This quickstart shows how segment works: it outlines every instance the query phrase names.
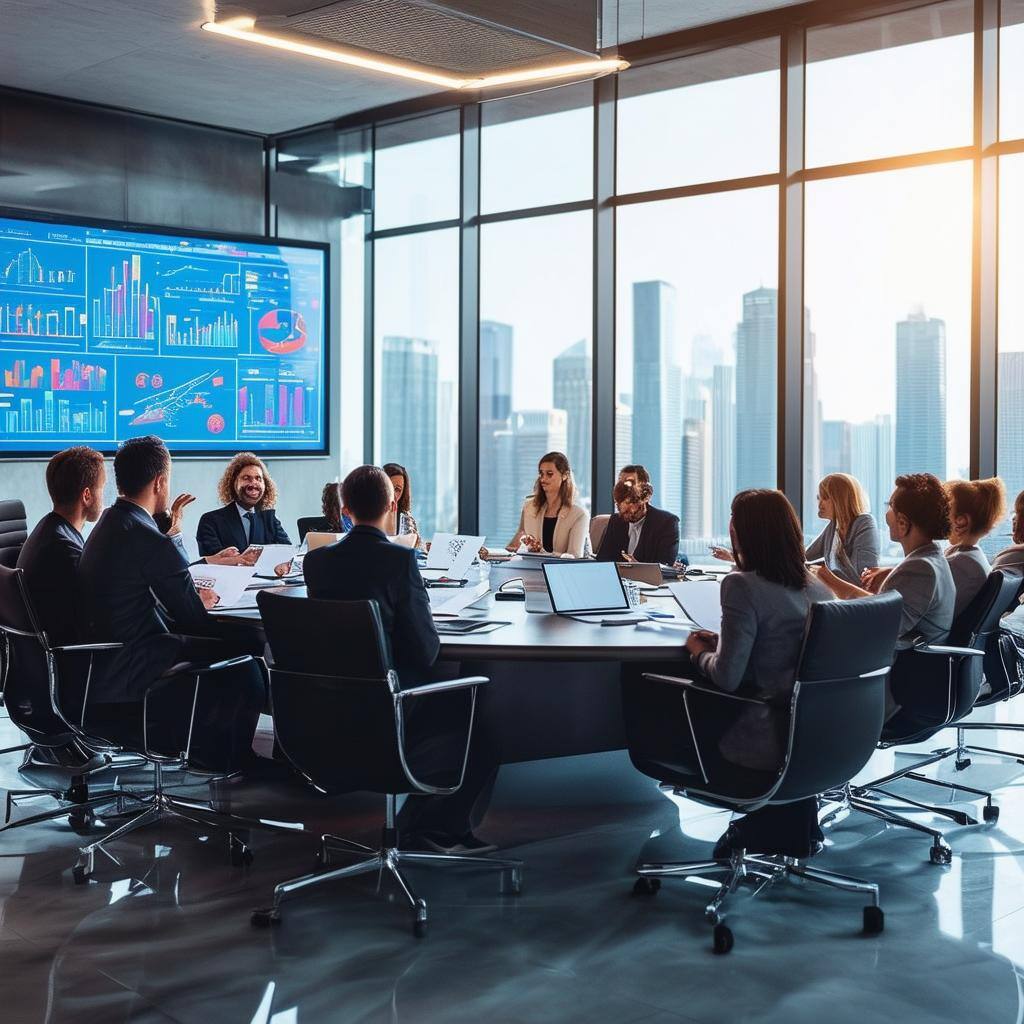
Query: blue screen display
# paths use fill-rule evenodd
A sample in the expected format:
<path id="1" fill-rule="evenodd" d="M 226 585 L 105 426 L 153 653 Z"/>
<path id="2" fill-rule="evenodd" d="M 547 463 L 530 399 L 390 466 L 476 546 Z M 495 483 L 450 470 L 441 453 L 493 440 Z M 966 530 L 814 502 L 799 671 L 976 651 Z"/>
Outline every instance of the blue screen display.
<path id="1" fill-rule="evenodd" d="M 320 248 L 170 235 L 0 217 L 0 454 L 47 453 L 75 443 L 109 451 L 127 437 L 156 433 L 177 452 L 240 451 L 318 452 L 326 450 L 325 331 L 326 253 Z"/>

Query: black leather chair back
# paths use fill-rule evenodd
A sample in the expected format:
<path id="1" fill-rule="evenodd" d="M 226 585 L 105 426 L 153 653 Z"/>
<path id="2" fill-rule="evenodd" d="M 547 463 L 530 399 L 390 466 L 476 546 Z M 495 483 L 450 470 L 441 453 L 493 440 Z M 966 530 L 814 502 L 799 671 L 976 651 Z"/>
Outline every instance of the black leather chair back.
<path id="1" fill-rule="evenodd" d="M 793 697 L 787 758 L 781 783 L 772 802 L 801 799 L 844 785 L 862 769 L 876 749 L 885 714 L 885 686 L 899 632 L 903 598 L 892 592 L 874 597 L 816 604 L 811 609 Z"/>
<path id="2" fill-rule="evenodd" d="M 74 739 L 74 733 L 53 707 L 57 696 L 55 679 L 52 692 L 47 640 L 39 626 L 24 584 L 23 571 L 0 566 L 0 631 L 6 636 L 9 661 L 4 698 L 5 705 L 13 723 L 28 735 L 32 742 L 45 746 L 60 746 Z"/>
<path id="3" fill-rule="evenodd" d="M 403 767 L 401 717 L 396 711 L 397 676 L 390 672 L 388 649 L 376 601 L 341 602 L 289 596 L 263 591 L 257 599 L 274 662 L 270 670 L 272 703 L 277 741 L 291 762 L 317 787 L 328 792 L 359 790 L 397 794 L 415 791 Z"/>
<path id="4" fill-rule="evenodd" d="M 886 727 L 885 737 L 888 741 L 921 737 L 966 717 L 975 706 L 983 680 L 983 658 L 952 654 L 947 656 L 910 650 L 900 653 L 894 664 L 892 682 L 893 696 L 902 709 Z M 998 633 L 1001 617 L 1021 587 L 1017 574 L 994 570 L 973 602 L 958 619 L 948 644 L 983 651 Z"/>
<path id="5" fill-rule="evenodd" d="M 302 544 L 308 532 L 337 532 L 332 530 L 326 517 L 322 516 L 314 516 L 310 517 L 301 517 L 297 519 L 298 543 Z"/>
<path id="6" fill-rule="evenodd" d="M 986 645 L 983 666 L 984 679 L 989 683 L 990 690 L 985 696 L 978 699 L 975 706 L 984 706 L 1006 700 L 1018 695 L 1024 688 L 1024 654 L 1021 649 L 1024 643 L 1008 630 L 998 629 L 991 634 Z M 1008 607 L 1003 611 L 1004 615 L 1017 609 L 1024 594 L 1024 576 L 1018 575 L 1018 588 Z M 1013 574 L 1007 570 L 1001 570 L 1008 578 Z"/>
<path id="7" fill-rule="evenodd" d="M 23 502 L 15 499 L 0 500 L 0 566 L 14 568 L 21 550 L 28 536 L 26 513 Z"/>

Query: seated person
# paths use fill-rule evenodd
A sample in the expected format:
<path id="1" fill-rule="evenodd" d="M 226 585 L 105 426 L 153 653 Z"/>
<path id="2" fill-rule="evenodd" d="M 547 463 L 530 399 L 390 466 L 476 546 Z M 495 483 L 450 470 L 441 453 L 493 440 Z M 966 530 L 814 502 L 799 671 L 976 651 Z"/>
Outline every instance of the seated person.
<path id="1" fill-rule="evenodd" d="M 204 556 L 220 552 L 231 545 L 243 553 L 249 545 L 290 544 L 290 539 L 273 511 L 277 500 L 277 489 L 264 463 L 252 452 L 242 452 L 231 460 L 218 484 L 218 495 L 223 507 L 203 514 L 198 524 L 197 537 L 200 554 Z"/>
<path id="2" fill-rule="evenodd" d="M 84 542 L 81 532 L 86 522 L 95 523 L 103 510 L 103 494 L 106 478 L 103 455 L 89 447 L 75 446 L 58 453 L 47 464 L 45 480 L 54 509 L 42 518 L 26 541 L 18 557 L 17 568 L 23 569 L 25 583 L 34 609 L 51 644 L 55 646 L 72 644 L 79 640 L 82 606 L 78 580 L 78 570 Z"/>
<path id="3" fill-rule="evenodd" d="M 986 555 L 977 545 L 1005 515 L 1005 488 L 999 477 L 972 481 L 960 480 L 948 481 L 945 486 L 950 500 L 951 529 L 949 536 L 950 543 L 944 553 L 951 570 L 956 591 L 954 620 L 968 607 L 986 583 L 991 567 Z"/>
<path id="4" fill-rule="evenodd" d="M 124 441 L 113 460 L 119 498 L 99 520 L 85 544 L 79 570 L 89 640 L 122 643 L 123 648 L 96 659 L 85 723 L 132 746 L 142 740 L 143 698 L 152 689 L 146 725 L 149 748 L 171 754 L 185 749 L 193 703 L 194 675 L 170 675 L 171 667 L 182 662 L 210 663 L 240 653 L 216 637 L 216 625 L 207 612 L 219 599 L 213 590 L 196 591 L 181 547 L 158 529 L 154 517 L 168 510 L 172 466 L 169 453 L 160 438 L 149 436 Z M 201 684 L 195 712 L 196 727 L 192 743 L 193 760 L 213 769 L 233 768 L 248 762 L 258 716 L 265 703 L 265 687 L 255 663 L 249 662 L 221 672 Z M 171 616 L 179 633 L 170 632 L 163 612 Z"/>
<path id="5" fill-rule="evenodd" d="M 567 457 L 562 452 L 549 452 L 540 459 L 533 493 L 524 503 L 517 532 L 507 546 L 507 550 L 516 552 L 522 544 L 529 552 L 545 552 L 579 558 L 583 557 L 588 541 L 589 516 L 584 508 L 577 503 L 577 490 Z"/>
<path id="6" fill-rule="evenodd" d="M 412 546 L 425 551 L 425 543 L 416 520 L 411 511 L 411 483 L 408 472 L 403 465 L 391 462 L 384 465 L 383 470 L 390 478 L 394 489 L 396 509 L 389 522 L 387 531 L 389 536 L 415 535 L 415 541 Z"/>
<path id="7" fill-rule="evenodd" d="M 674 565 L 678 556 L 679 538 L 679 518 L 671 513 L 657 508 L 650 504 L 653 490 L 647 470 L 643 465 L 628 465 L 621 470 L 613 492 L 613 498 L 617 511 L 611 516 L 595 557 L 601 561 L 629 561 Z"/>
<path id="8" fill-rule="evenodd" d="M 833 573 L 850 583 L 859 584 L 862 571 L 878 565 L 880 546 L 879 530 L 873 516 L 869 513 L 867 500 L 859 481 L 848 474 L 834 473 L 824 477 L 819 484 L 817 497 L 819 518 L 827 520 L 828 524 L 819 536 L 807 547 L 806 554 L 809 561 L 821 559 Z"/>
<path id="9" fill-rule="evenodd" d="M 1000 551 L 994 558 L 992 562 L 992 569 L 1005 569 L 1024 574 L 1024 490 L 1017 495 L 1014 504 L 1014 509 L 1011 520 L 1011 537 L 1013 544 Z"/>
<path id="10" fill-rule="evenodd" d="M 341 485 L 344 508 L 355 524 L 344 541 L 316 549 L 305 556 L 304 569 L 309 596 L 318 599 L 377 601 L 394 666 L 405 689 L 432 679 L 440 645 L 414 551 L 389 543 L 385 529 L 396 508 L 392 483 L 381 467 L 361 466 L 350 472 Z M 478 692 L 474 729 L 463 785 L 457 793 L 444 797 L 414 795 L 407 798 L 398 817 L 399 828 L 412 842 L 435 850 L 485 852 L 495 848 L 474 836 L 473 829 L 485 811 L 500 763 L 486 715 L 486 686 Z M 462 756 L 463 735 L 451 734 L 444 701 L 427 699 L 407 706 L 407 734 L 411 760 L 419 771 L 446 770 Z M 424 763 L 423 751 L 437 764 Z"/>
<path id="11" fill-rule="evenodd" d="M 722 624 L 720 636 L 702 629 L 691 633 L 686 642 L 690 665 L 665 667 L 665 674 L 704 679 L 718 689 L 774 701 L 772 705 L 743 705 L 739 712 L 729 702 L 707 697 L 700 701 L 701 733 L 718 733 L 717 749 L 701 749 L 706 761 L 717 760 L 717 774 L 726 774 L 730 765 L 775 774 L 783 763 L 788 719 L 784 702 L 792 692 L 810 605 L 832 599 L 832 594 L 807 571 L 800 523 L 786 496 L 775 490 L 746 490 L 733 499 L 730 532 L 736 569 L 721 581 Z M 813 798 L 790 804 L 760 809 L 731 824 L 716 845 L 714 857 L 726 859 L 734 848 L 804 857 L 817 853 L 822 837 L 817 821 L 817 800 Z M 665 720 L 666 742 L 678 746 L 678 695 L 664 695 L 668 701 L 664 708 L 652 707 L 651 733 L 657 736 L 658 720 Z M 695 751 L 687 759 L 697 765 Z"/>

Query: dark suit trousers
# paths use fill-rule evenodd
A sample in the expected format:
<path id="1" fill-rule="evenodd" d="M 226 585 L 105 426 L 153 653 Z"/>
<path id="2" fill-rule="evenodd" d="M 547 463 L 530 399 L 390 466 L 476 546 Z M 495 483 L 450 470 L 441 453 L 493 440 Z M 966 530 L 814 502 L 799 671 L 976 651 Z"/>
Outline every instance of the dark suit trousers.
<path id="1" fill-rule="evenodd" d="M 500 764 L 500 735 L 495 722 L 487 684 L 478 688 L 473 728 L 462 786 L 451 796 L 413 795 L 407 797 L 396 820 L 400 833 L 437 833 L 457 839 L 477 828 L 487 810 Z M 457 780 L 465 747 L 469 697 L 464 691 L 405 700 L 406 749 L 411 771 L 419 780 L 436 785 L 452 785 Z M 431 673 L 432 681 L 459 677 L 459 665 L 436 665 Z M 402 689 L 416 690 L 414 685 Z"/>
<path id="2" fill-rule="evenodd" d="M 184 671 L 155 681 L 149 692 L 143 733 L 143 702 L 96 704 L 89 712 L 86 725 L 131 749 L 148 749 L 157 753 L 173 755 L 189 749 L 190 763 L 207 770 L 228 771 L 244 768 L 252 759 L 251 745 L 260 713 L 267 704 L 266 687 L 262 673 L 253 661 L 201 676 L 197 695 L 194 674 Z M 208 664 L 234 656 L 238 653 L 218 640 L 202 637 L 179 636 L 180 646 L 175 662 Z"/>

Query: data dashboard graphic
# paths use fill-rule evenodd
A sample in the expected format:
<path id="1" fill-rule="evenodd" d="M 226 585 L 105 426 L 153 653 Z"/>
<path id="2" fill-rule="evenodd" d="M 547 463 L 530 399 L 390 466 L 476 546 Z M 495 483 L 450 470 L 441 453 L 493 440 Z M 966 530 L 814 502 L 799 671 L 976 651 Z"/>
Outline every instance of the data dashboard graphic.
<path id="1" fill-rule="evenodd" d="M 326 449 L 325 309 L 326 255 L 323 248 L 163 234 L 0 217 L 0 453 L 44 453 L 81 442 L 109 451 L 126 437 L 159 434 L 172 450 L 192 452 L 253 450 L 315 453 Z"/>

